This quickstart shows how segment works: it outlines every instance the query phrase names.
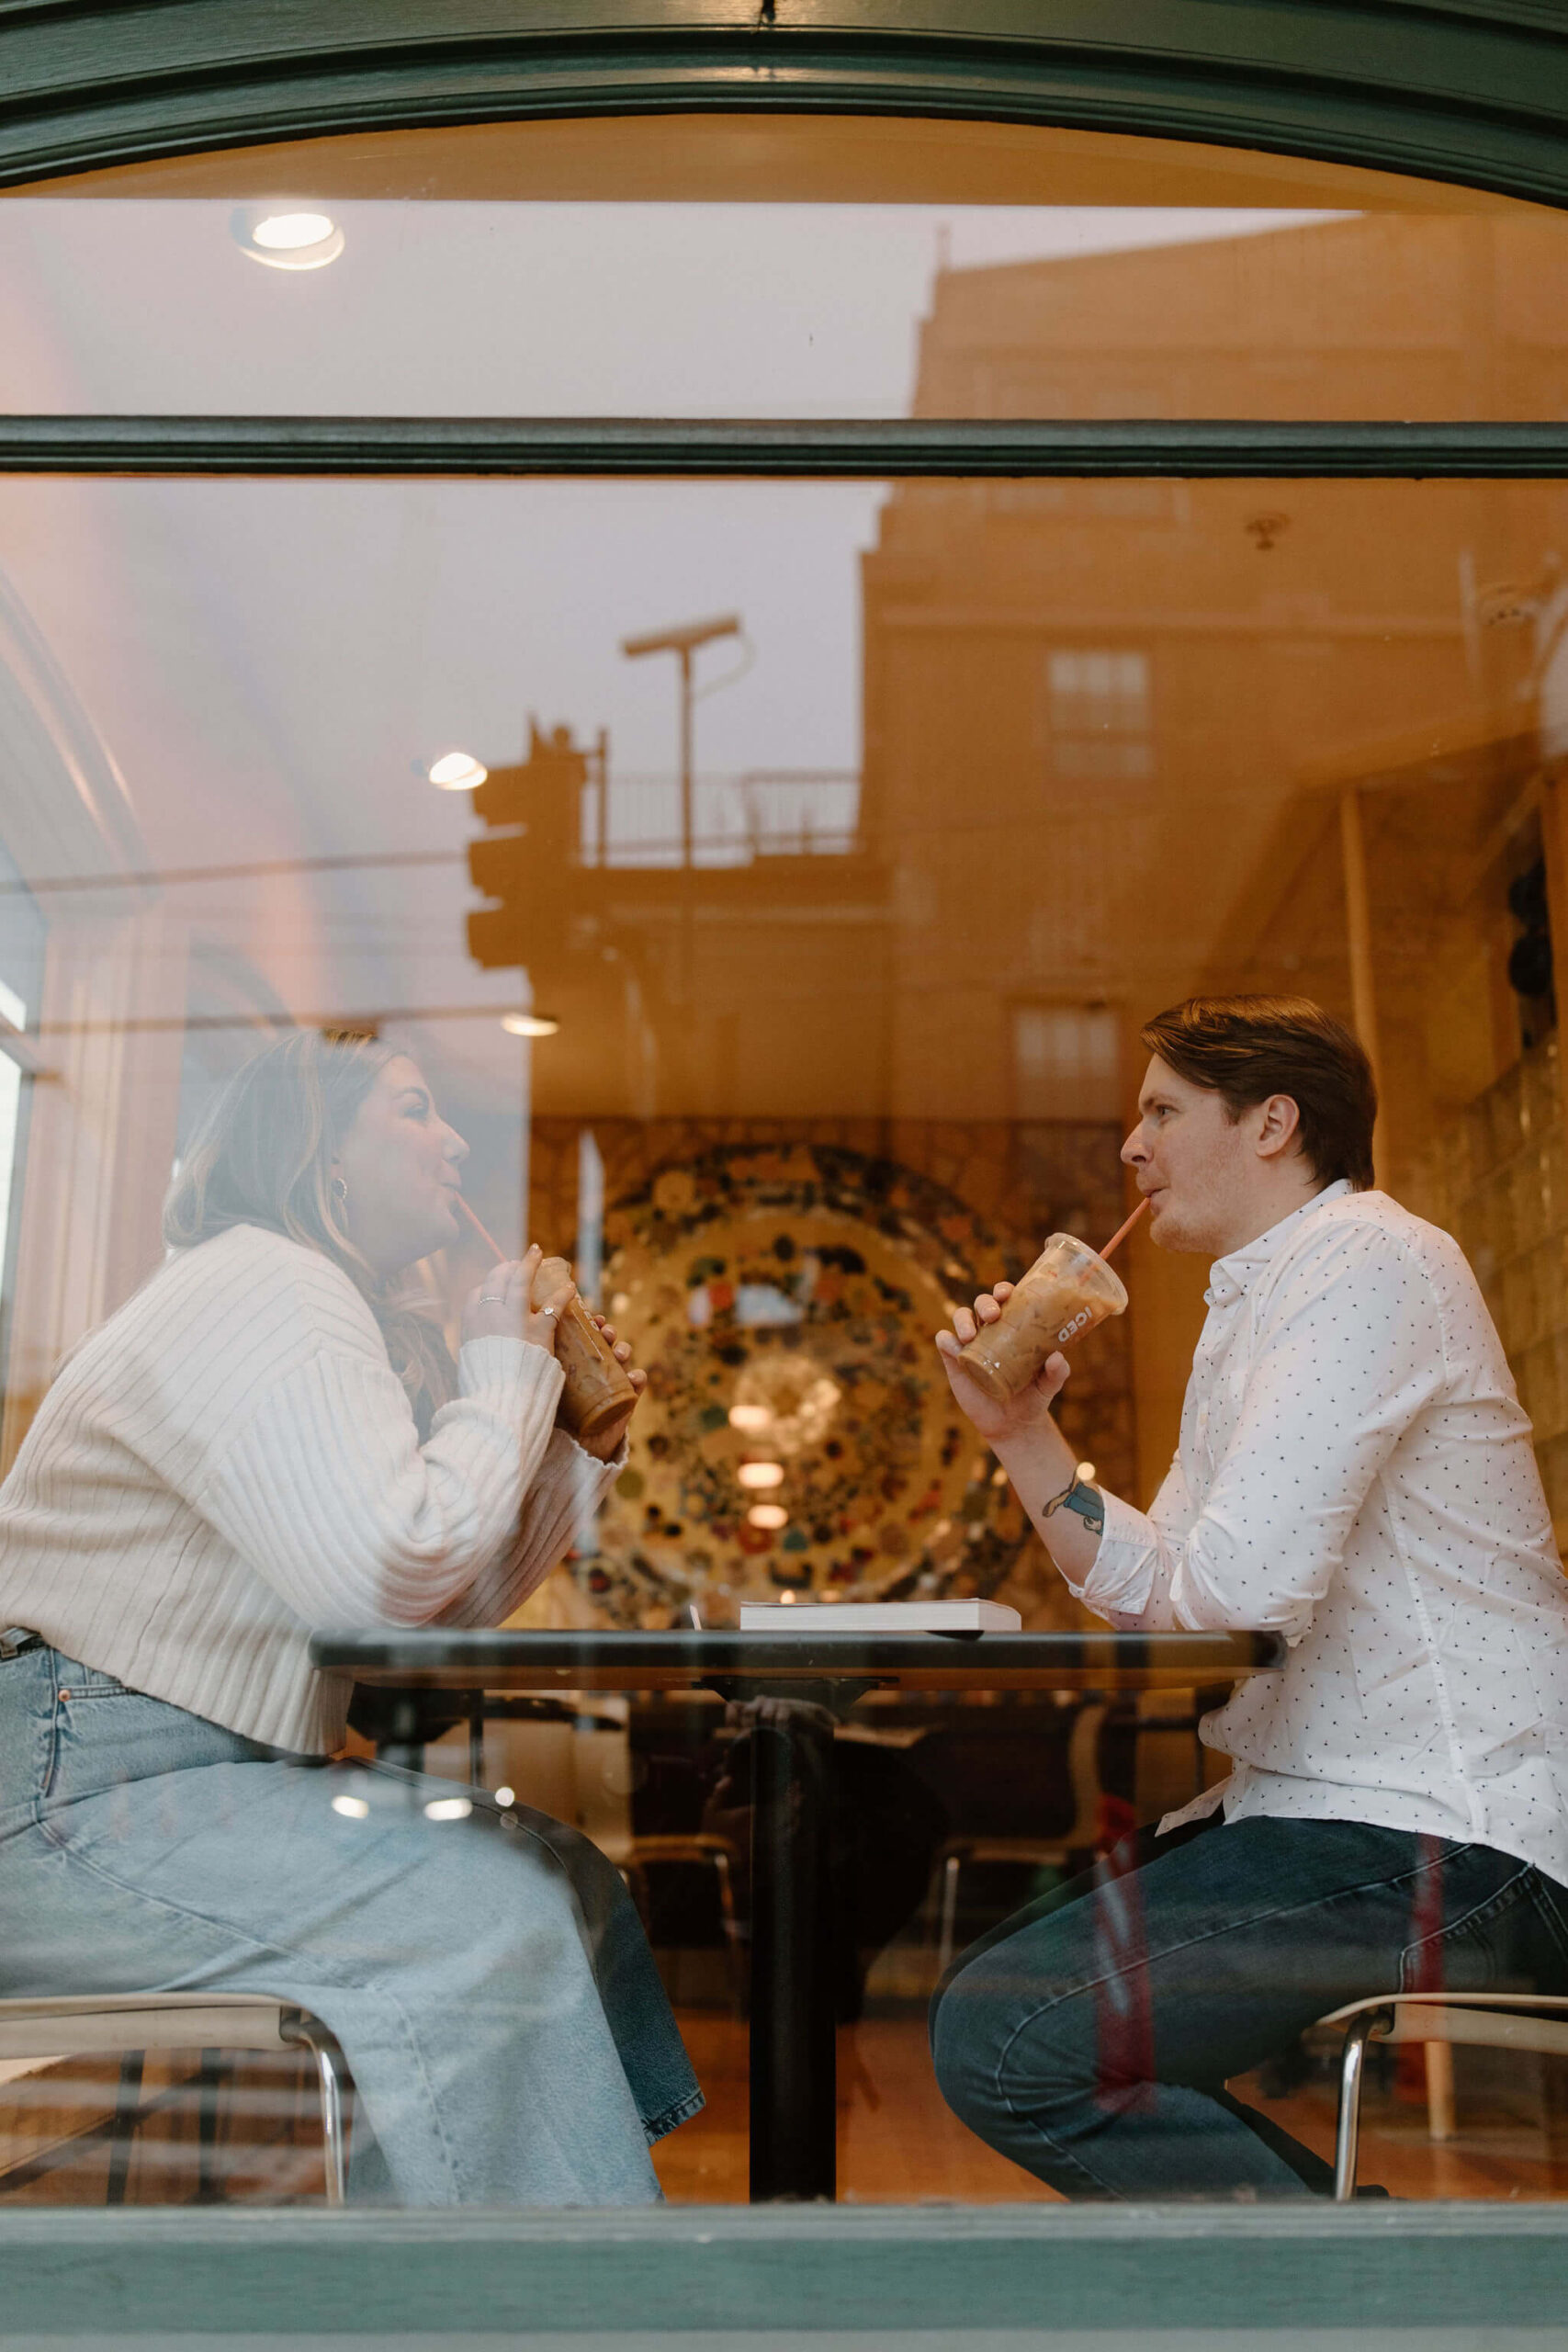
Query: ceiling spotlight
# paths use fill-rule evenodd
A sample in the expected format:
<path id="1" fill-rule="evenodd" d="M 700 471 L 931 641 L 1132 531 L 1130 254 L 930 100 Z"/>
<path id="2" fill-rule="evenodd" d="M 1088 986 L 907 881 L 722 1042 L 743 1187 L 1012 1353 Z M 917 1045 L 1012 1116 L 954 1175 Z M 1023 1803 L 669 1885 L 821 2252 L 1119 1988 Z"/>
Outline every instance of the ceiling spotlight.
<path id="1" fill-rule="evenodd" d="M 441 789 L 450 791 L 471 791 L 486 780 L 489 772 L 485 765 L 473 756 L 462 751 L 453 751 L 436 759 L 427 769 L 428 782 Z"/>
<path id="2" fill-rule="evenodd" d="M 759 1433 L 770 1427 L 773 1416 L 766 1405 L 755 1403 L 739 1403 L 729 1408 L 728 1419 L 730 1426 L 743 1432 Z"/>
<path id="3" fill-rule="evenodd" d="M 550 1037 L 558 1034 L 560 1024 L 557 1019 L 547 1015 L 529 1012 L 509 1012 L 501 1016 L 501 1025 L 511 1035 L 532 1039 Z"/>
<path id="4" fill-rule="evenodd" d="M 344 248 L 344 232 L 328 215 L 317 209 L 276 205 L 237 208 L 231 218 L 231 234 L 249 257 L 270 267 L 299 271 L 320 268 L 336 259 Z"/>
<path id="5" fill-rule="evenodd" d="M 788 1524 L 789 1513 L 782 1505 L 770 1503 L 759 1503 L 750 1507 L 747 1513 L 748 1522 L 754 1527 L 768 1530 L 777 1530 Z"/>
<path id="6" fill-rule="evenodd" d="M 784 1476 L 784 1465 L 775 1462 L 757 1461 L 742 1463 L 738 1468 L 737 1475 L 739 1484 L 748 1489 L 765 1490 L 776 1487 L 783 1483 Z"/>

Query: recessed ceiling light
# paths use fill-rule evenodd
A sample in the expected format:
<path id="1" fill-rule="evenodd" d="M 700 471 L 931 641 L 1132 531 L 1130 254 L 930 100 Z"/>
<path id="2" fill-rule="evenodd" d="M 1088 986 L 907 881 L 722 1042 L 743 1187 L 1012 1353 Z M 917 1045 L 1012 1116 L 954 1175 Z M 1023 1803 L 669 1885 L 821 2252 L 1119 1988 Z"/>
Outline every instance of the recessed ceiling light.
<path id="1" fill-rule="evenodd" d="M 779 1487 L 784 1479 L 784 1468 L 780 1463 L 759 1461 L 743 1463 L 738 1466 L 737 1476 L 741 1486 L 749 1489 L 764 1490 Z"/>
<path id="2" fill-rule="evenodd" d="M 770 1426 L 773 1416 L 765 1405 L 755 1403 L 739 1403 L 729 1408 L 728 1419 L 730 1426 L 744 1432 L 760 1433 Z"/>
<path id="3" fill-rule="evenodd" d="M 759 1502 L 747 1511 L 748 1523 L 760 1529 L 776 1530 L 788 1524 L 789 1513 L 782 1505 Z"/>
<path id="4" fill-rule="evenodd" d="M 486 780 L 489 769 L 476 758 L 462 751 L 453 751 L 436 759 L 427 769 L 428 781 L 439 788 L 450 791 L 472 791 Z"/>
<path id="5" fill-rule="evenodd" d="M 315 209 L 277 204 L 237 208 L 231 218 L 231 234 L 250 258 L 272 267 L 299 271 L 319 268 L 338 258 L 344 247 L 344 233 L 330 216 Z"/>
<path id="6" fill-rule="evenodd" d="M 558 1034 L 559 1022 L 552 1017 L 537 1013 L 509 1012 L 501 1016 L 501 1024 L 509 1034 L 525 1038 L 547 1038 Z"/>

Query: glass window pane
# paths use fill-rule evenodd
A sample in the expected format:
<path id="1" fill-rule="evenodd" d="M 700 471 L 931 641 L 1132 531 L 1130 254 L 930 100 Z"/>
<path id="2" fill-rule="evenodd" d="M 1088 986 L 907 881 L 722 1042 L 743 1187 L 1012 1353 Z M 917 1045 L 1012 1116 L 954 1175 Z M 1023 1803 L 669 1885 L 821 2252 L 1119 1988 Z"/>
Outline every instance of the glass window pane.
<path id="1" fill-rule="evenodd" d="M 1558 418 L 1568 397 L 1568 230 L 1553 209 L 1413 178 L 1242 151 L 1055 129 L 858 119 L 661 116 L 362 135 L 139 165 L 16 190 L 0 197 L 0 406 L 15 412 L 1011 418 Z M 1157 485 L 1106 485 L 1107 512 L 1159 503 Z"/>
<path id="2" fill-rule="evenodd" d="M 1132 1204 L 1122 1152 L 1145 1069 L 1140 1024 L 1196 990 L 1306 994 L 1359 1031 L 1382 1076 L 1377 1174 L 1395 1201 L 1456 1237 L 1502 1338 L 1559 1540 L 1568 1530 L 1568 1213 L 1556 972 L 1563 908 L 1568 491 L 1559 484 L 934 482 L 95 481 L 0 482 L 6 634 L 0 647 L 0 1182 L 14 1273 L 3 1340 L 7 1464 L 86 1363 L 130 1380 L 136 1429 L 24 1521 L 28 1455 L 0 1498 L 0 1615 L 207 1724 L 296 1751 L 342 1736 L 341 1702 L 300 1665 L 310 1625 L 484 1623 L 632 1632 L 733 1623 L 746 1602 L 994 1600 L 1037 1632 L 1099 1627 L 1051 1561 L 994 1444 L 954 1406 L 931 1338 L 953 1305 L 1026 1269 L 1053 1232 L 1103 1245 Z M 988 2201 L 1055 2193 L 945 2106 L 926 2052 L 925 2007 L 943 1958 L 1224 1773 L 1188 1691 L 867 1692 L 832 1748 L 842 1797 L 837 1996 L 857 2018 L 839 2192 Z M 673 2197 L 743 2198 L 750 1785 L 716 1694 L 572 1697 L 551 1720 L 426 1721 L 427 1805 L 524 1804 L 581 1826 L 630 1881 L 711 2108 L 655 2152 Z M 310 1406 L 307 1434 L 340 1444 L 318 1521 L 289 1516 L 310 1449 L 227 1436 L 158 1475 L 190 1519 L 141 1517 L 162 1390 L 97 1332 L 168 1282 L 162 1214 L 206 1169 L 210 1250 L 343 1229 L 376 1278 L 338 1296 L 349 1329 L 410 1375 L 397 1480 L 354 1447 L 373 1385 Z M 650 1375 L 624 1464 L 605 1481 L 575 1453 L 527 1574 L 486 1580 L 456 1533 L 371 1544 L 372 1600 L 349 1574 L 434 1428 L 445 1355 L 495 1265 L 448 1195 L 461 1191 L 504 1253 L 538 1239 L 611 1314 Z M 1145 1222 L 1117 1256 L 1131 1304 L 1075 1340 L 1059 1427 L 1101 1487 L 1144 1511 L 1169 1467 L 1212 1276 L 1209 1251 L 1156 1247 Z M 400 1126 L 366 1148 L 358 1116 L 277 1175 L 287 1102 L 252 1137 L 273 1193 L 222 1194 L 201 1124 L 252 1057 L 321 1030 L 405 1077 L 389 1112 L 437 1142 L 412 1225 L 370 1227 L 365 1204 L 403 1200 Z M 1411 2195 L 1561 2192 L 1548 2092 L 1523 2061 L 1460 2056 L 1461 2142 L 1433 2151 L 1390 2069 L 1369 2085 L 1362 2177 Z M 1291 2033 L 1239 2095 L 1322 2157 L 1333 2145 L 1332 2037 Z M 313 2122 L 264 2143 L 236 2120 L 221 2156 L 241 2196 L 319 2193 Z M 1467 1603 L 1538 1666 L 1551 1610 L 1466 1588 Z M 169 1623 L 157 1597 L 190 1556 L 219 1577 L 209 1630 Z M 248 1294 L 219 1325 L 219 1368 L 256 1363 L 265 1319 Z M 383 1793 L 334 1770 L 307 1777 L 348 1836 Z M 1426 1716 L 1415 1760 L 1380 1749 L 1384 1787 L 1437 1804 Z M 190 2194 L 195 2130 L 177 2156 L 137 2158 L 135 2195 Z M 1370 1611 L 1355 1722 L 1373 1724 L 1388 1619 Z M 537 2175 L 491 2171 L 486 2198 L 548 2201 Z M 194 1680 L 254 1639 L 273 1664 Z M 393 2103 L 389 2159 L 419 2186 Z M 154 1630 L 138 1652 L 116 1630 L 128 1605 Z M 588 2202 L 626 2188 L 590 2165 Z"/>

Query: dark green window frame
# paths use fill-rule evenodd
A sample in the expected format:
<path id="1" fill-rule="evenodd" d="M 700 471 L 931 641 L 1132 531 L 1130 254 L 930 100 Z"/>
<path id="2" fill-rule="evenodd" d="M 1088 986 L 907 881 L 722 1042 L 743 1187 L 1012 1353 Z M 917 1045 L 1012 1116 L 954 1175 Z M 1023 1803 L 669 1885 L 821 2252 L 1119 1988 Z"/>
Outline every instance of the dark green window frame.
<path id="1" fill-rule="evenodd" d="M 1404 172 L 1568 208 L 1568 21 L 1563 0 L 0 0 L 0 187 L 168 156 L 355 131 L 557 117 L 715 109 L 919 116 L 1094 129 L 1235 146 Z M 498 2216 L 17 2210 L 0 2215 L 0 2308 L 17 2332 L 95 2331 L 132 2341 L 195 2329 L 311 2333 L 644 2328 L 650 2311 L 682 2327 L 845 2330 L 1061 2328 L 1352 2328 L 1362 2342 L 1437 2327 L 1546 2328 L 1561 2321 L 1568 2211 L 1494 2204 L 1296 2210 L 835 2209 Z M 708 421 L 0 416 L 0 470 L 71 474 L 268 475 L 1106 476 L 1546 479 L 1568 476 L 1568 423 L 714 423 Z"/>
<path id="2" fill-rule="evenodd" d="M 753 421 L 592 419 L 102 416 L 0 416 L 0 471 L 73 474 L 450 476 L 1073 477 L 1551 479 L 1568 475 L 1568 422 L 1463 423 L 1223 421 Z"/>

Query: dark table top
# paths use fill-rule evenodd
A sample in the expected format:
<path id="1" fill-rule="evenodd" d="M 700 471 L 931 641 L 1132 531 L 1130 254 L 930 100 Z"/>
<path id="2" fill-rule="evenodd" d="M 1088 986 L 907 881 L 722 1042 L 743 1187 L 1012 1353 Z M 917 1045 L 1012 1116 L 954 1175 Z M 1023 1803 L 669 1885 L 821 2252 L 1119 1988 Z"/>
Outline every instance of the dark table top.
<path id="1" fill-rule="evenodd" d="M 1187 1689 L 1283 1668 L 1287 1645 L 1279 1634 L 1068 1632 L 970 1635 L 815 1634 L 758 1635 L 733 1631 L 555 1632 L 395 1630 L 316 1634 L 310 1645 L 313 1663 L 371 1687 L 504 1691 L 677 1690 L 727 1685 L 842 1682 L 910 1690 Z"/>

